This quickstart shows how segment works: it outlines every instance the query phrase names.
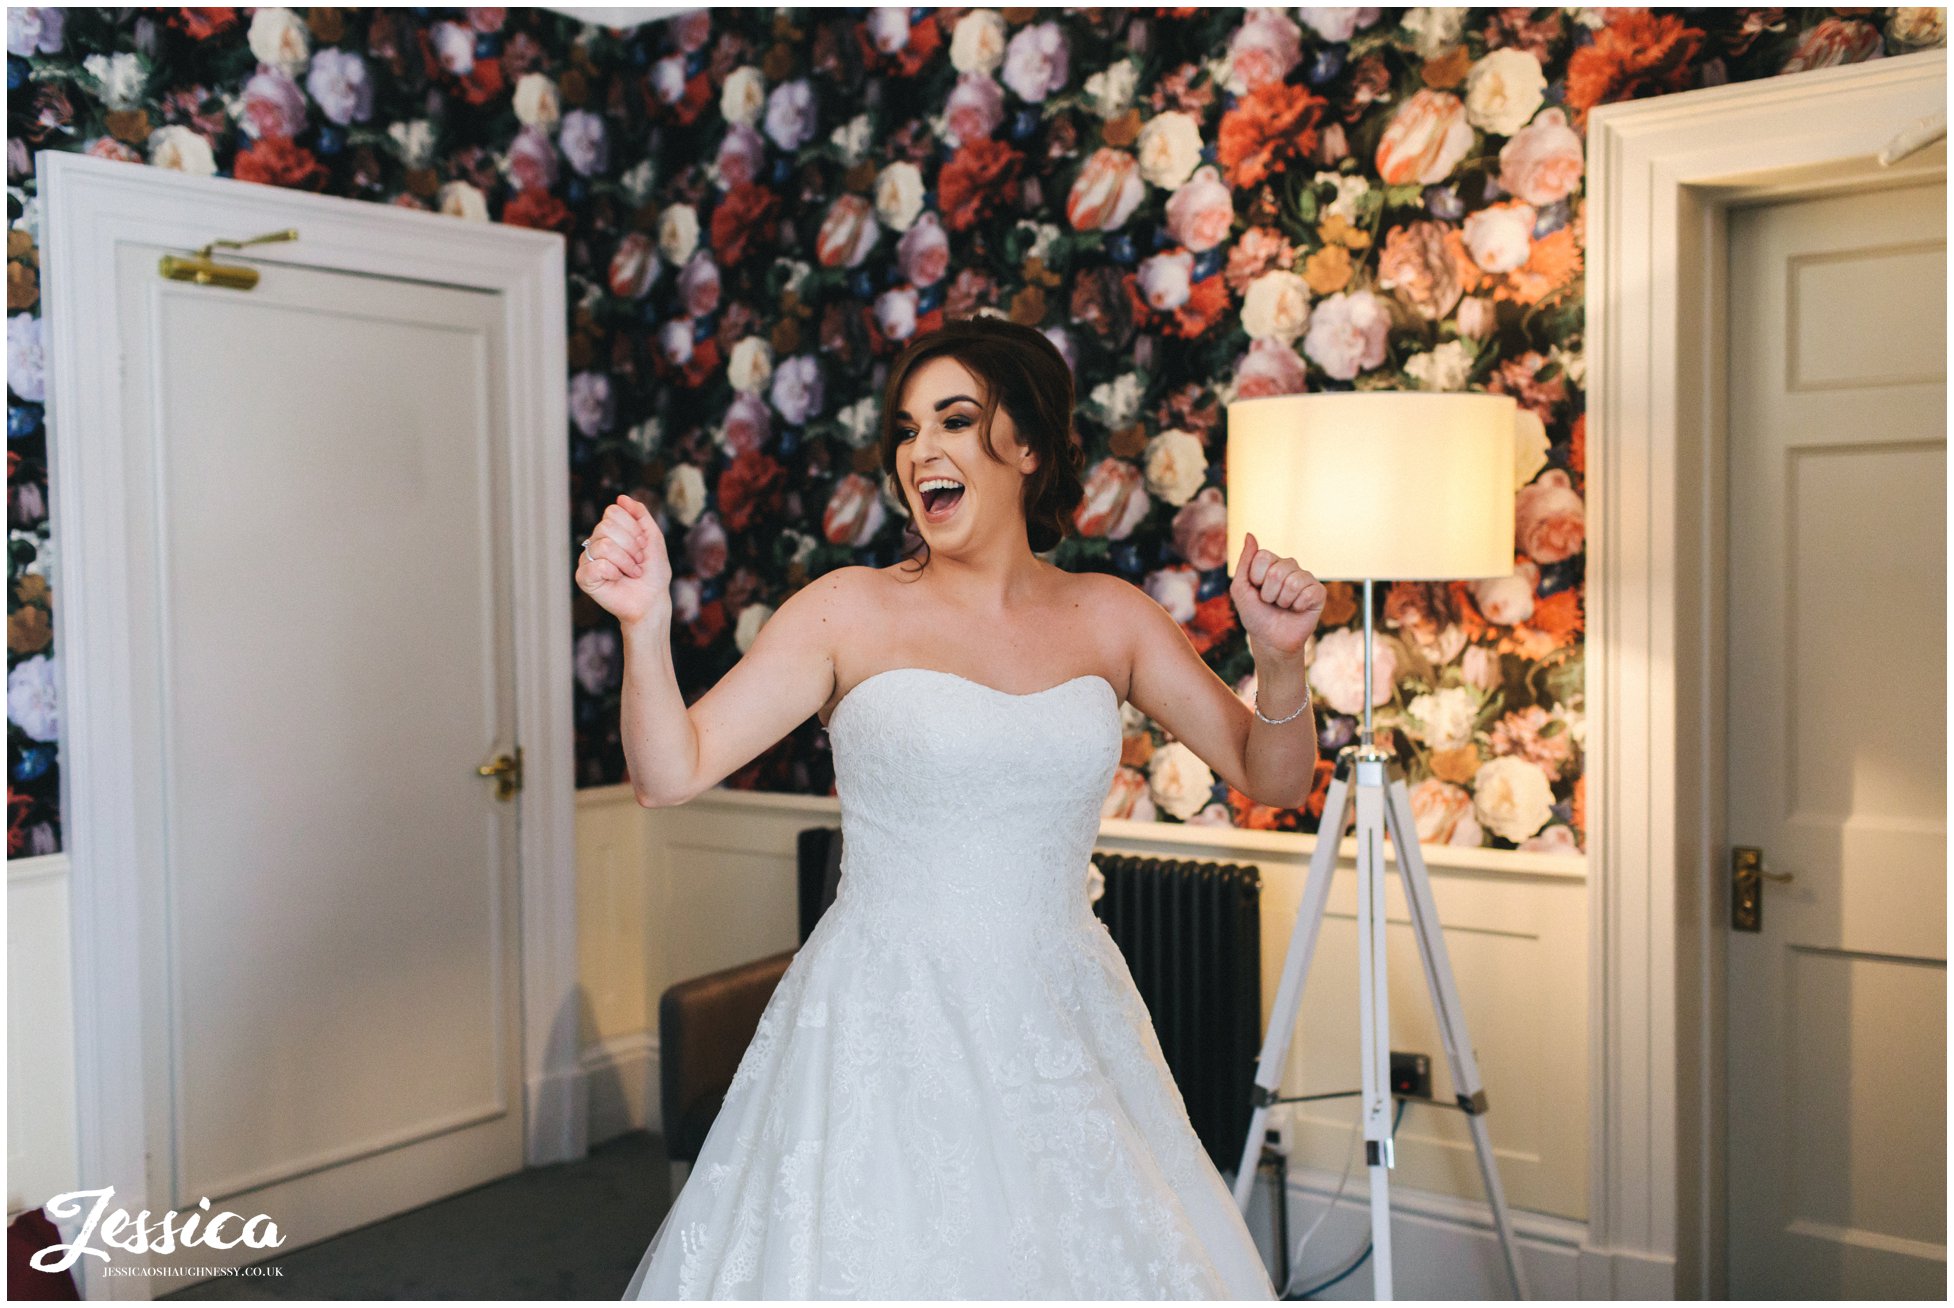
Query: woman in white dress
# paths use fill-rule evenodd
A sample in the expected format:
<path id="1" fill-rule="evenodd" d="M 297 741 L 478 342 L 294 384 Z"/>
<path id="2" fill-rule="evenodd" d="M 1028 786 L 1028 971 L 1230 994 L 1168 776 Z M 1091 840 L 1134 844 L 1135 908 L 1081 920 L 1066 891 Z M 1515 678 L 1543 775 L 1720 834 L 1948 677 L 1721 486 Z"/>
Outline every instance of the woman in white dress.
<path id="1" fill-rule="evenodd" d="M 1255 658 L 1258 707 L 1251 711 L 1207 665 L 1163 606 L 1118 576 L 1067 572 L 1036 556 L 1059 542 L 1082 499 L 1070 369 L 1042 333 L 995 318 L 969 318 L 913 340 L 891 365 L 883 403 L 881 463 L 925 548 L 887 568 L 845 566 L 811 581 L 772 613 L 742 659 L 688 707 L 670 654 L 671 571 L 659 525 L 628 496 L 608 507 L 577 570 L 578 585 L 621 621 L 624 642 L 623 739 L 634 790 L 644 805 L 679 805 L 726 777 L 817 712 L 831 734 L 843 837 L 838 896 L 780 979 L 688 1179 L 652 1238 L 623 1298 L 1275 1298 L 1263 1258 L 1191 1124 L 1123 957 L 1089 907 L 1086 866 L 1121 750 L 1120 701 L 1130 701 L 1245 794 L 1274 806 L 1302 805 L 1312 786 L 1317 747 L 1302 651 L 1321 614 L 1325 591 L 1308 571 L 1245 540 L 1230 590 Z"/>

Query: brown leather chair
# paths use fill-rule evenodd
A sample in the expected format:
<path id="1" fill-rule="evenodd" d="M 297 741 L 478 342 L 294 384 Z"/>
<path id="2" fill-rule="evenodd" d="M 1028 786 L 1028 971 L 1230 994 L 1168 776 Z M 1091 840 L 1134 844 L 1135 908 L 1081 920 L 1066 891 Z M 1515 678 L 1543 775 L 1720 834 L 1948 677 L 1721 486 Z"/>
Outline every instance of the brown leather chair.
<path id="1" fill-rule="evenodd" d="M 719 1111 L 739 1062 L 754 1036 L 759 1019 L 796 950 L 789 950 L 675 984 L 663 991 L 659 1008 L 661 1099 L 666 1150 L 672 1169 L 672 1195 L 677 1195 Z M 834 902 L 839 880 L 842 839 L 839 827 L 814 827 L 798 833 L 797 848 L 800 941 L 804 945 L 823 912 Z"/>

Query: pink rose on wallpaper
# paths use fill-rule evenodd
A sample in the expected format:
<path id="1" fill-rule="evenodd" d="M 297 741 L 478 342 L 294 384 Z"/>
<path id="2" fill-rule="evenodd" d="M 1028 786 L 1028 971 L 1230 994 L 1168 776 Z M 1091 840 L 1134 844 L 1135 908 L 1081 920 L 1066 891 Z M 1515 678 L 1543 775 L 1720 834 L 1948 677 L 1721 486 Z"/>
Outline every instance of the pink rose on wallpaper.
<path id="1" fill-rule="evenodd" d="M 1829 16 L 1802 35 L 1793 51 L 1778 72 L 1784 74 L 1859 62 L 1884 56 L 1882 39 L 1878 29 L 1870 24 Z"/>
<path id="2" fill-rule="evenodd" d="M 1459 96 L 1420 88 L 1394 112 L 1381 137 L 1374 160 L 1378 173 L 1388 185 L 1402 185 L 1415 182 L 1429 186 L 1445 180 L 1468 152 L 1475 136 Z"/>
<path id="3" fill-rule="evenodd" d="M 854 267 L 863 261 L 874 247 L 882 232 L 872 206 L 866 197 L 853 193 L 841 195 L 831 204 L 816 238 L 816 260 L 824 267 Z"/>
<path id="4" fill-rule="evenodd" d="M 1566 824 L 1557 822 L 1543 828 L 1536 834 L 1519 843 L 1518 848 L 1524 851 L 1554 853 L 1577 853 L 1581 851 L 1572 829 Z"/>
<path id="5" fill-rule="evenodd" d="M 597 113 L 578 109 L 564 113 L 558 129 L 558 146 L 564 158 L 576 172 L 587 177 L 603 173 L 609 167 L 609 128 L 605 119 Z"/>
<path id="6" fill-rule="evenodd" d="M 807 79 L 801 78 L 777 86 L 768 96 L 764 122 L 766 134 L 780 149 L 792 153 L 812 139 L 816 130 L 816 112 L 812 88 Z"/>
<path id="7" fill-rule="evenodd" d="M 625 299 L 638 299 L 646 295 L 662 268 L 654 243 L 646 233 L 634 231 L 622 238 L 614 252 L 608 271 L 608 285 L 613 294 Z"/>
<path id="8" fill-rule="evenodd" d="M 673 578 L 670 589 L 673 607 L 671 617 L 680 624 L 692 622 L 698 616 L 702 595 L 702 585 L 697 577 L 682 576 Z"/>
<path id="9" fill-rule="evenodd" d="M 686 60 L 682 54 L 672 54 L 653 62 L 647 81 L 657 102 L 667 106 L 677 105 L 684 99 L 687 82 Z"/>
<path id="10" fill-rule="evenodd" d="M 1201 577 L 1191 565 L 1183 563 L 1157 569 L 1146 576 L 1142 588 L 1178 622 L 1184 624 L 1191 621 L 1195 614 Z"/>
<path id="11" fill-rule="evenodd" d="M 749 126 L 737 123 L 728 129 L 719 146 L 714 165 L 722 185 L 727 188 L 754 182 L 765 161 L 765 144 L 759 133 Z"/>
<path id="12" fill-rule="evenodd" d="M 1193 256 L 1188 250 L 1162 251 L 1142 261 L 1138 268 L 1137 279 L 1140 291 L 1149 306 L 1158 311 L 1169 312 L 1186 303 L 1191 295 Z"/>
<path id="13" fill-rule="evenodd" d="M 712 33 L 712 15 L 710 10 L 698 9 L 669 20 L 674 41 L 683 52 L 692 53 L 704 48 Z"/>
<path id="14" fill-rule="evenodd" d="M 690 318 L 677 318 L 666 321 L 658 330 L 656 340 L 661 354 L 673 367 L 681 367 L 691 360 L 694 350 L 694 324 Z"/>
<path id="15" fill-rule="evenodd" d="M 558 180 L 558 157 L 556 149 L 546 132 L 538 126 L 526 126 L 517 133 L 510 146 L 507 156 L 508 174 L 512 185 L 519 191 L 550 191 Z"/>
<path id="16" fill-rule="evenodd" d="M 246 134 L 255 139 L 266 137 L 296 137 L 306 129 L 309 119 L 306 96 L 302 89 L 285 72 L 263 65 L 260 71 L 249 79 L 245 85 L 240 123 Z"/>
<path id="17" fill-rule="evenodd" d="M 1488 622 L 1501 626 L 1509 626 L 1527 621 L 1533 615 L 1535 596 L 1539 581 L 1539 567 L 1530 560 L 1522 560 L 1517 565 L 1514 573 L 1503 577 L 1476 579 L 1468 583 L 1476 605 Z"/>
<path id="18" fill-rule="evenodd" d="M 1551 468 L 1519 491 L 1516 509 L 1516 531 L 1520 546 L 1530 558 L 1544 564 L 1556 563 L 1582 552 L 1585 536 L 1584 503 L 1579 493 L 1573 490 L 1566 472 L 1559 468 Z"/>
<path id="19" fill-rule="evenodd" d="M 476 40 L 473 32 L 457 23 L 443 21 L 435 23 L 428 33 L 437 61 L 444 70 L 458 78 L 466 78 L 472 73 L 475 61 Z"/>
<path id="20" fill-rule="evenodd" d="M 1039 328 L 1040 332 L 1050 341 L 1064 359 L 1068 368 L 1076 372 L 1078 365 L 1078 357 L 1077 348 L 1068 329 L 1060 324 Z"/>
<path id="21" fill-rule="evenodd" d="M 892 341 L 906 341 L 916 332 L 919 302 L 916 290 L 908 286 L 897 286 L 884 291 L 874 302 L 873 310 L 878 330 Z"/>
<path id="22" fill-rule="evenodd" d="M 1116 771 L 1101 807 L 1101 817 L 1139 821 L 1156 821 L 1157 814 L 1147 776 L 1135 767 L 1122 765 Z"/>
<path id="23" fill-rule="evenodd" d="M 1499 654 L 1491 648 L 1480 645 L 1471 645 L 1464 650 L 1459 660 L 1462 681 L 1465 685 L 1489 692 L 1499 687 L 1503 681 L 1503 672 Z"/>
<path id="24" fill-rule="evenodd" d="M 718 577 L 725 569 L 728 557 L 726 533 L 714 513 L 707 511 L 687 531 L 685 543 L 686 557 L 696 575 L 708 579 Z"/>
<path id="25" fill-rule="evenodd" d="M 1307 366 L 1291 345 L 1271 338 L 1253 340 L 1236 367 L 1234 399 L 1245 399 L 1276 395 L 1300 394 L 1308 391 Z"/>
<path id="26" fill-rule="evenodd" d="M 1226 507 L 1220 488 L 1209 486 L 1204 488 L 1177 511 L 1172 521 L 1171 532 L 1176 552 L 1194 568 L 1205 573 L 1226 563 Z"/>
<path id="27" fill-rule="evenodd" d="M 777 365 L 771 378 L 770 397 L 776 410 L 791 424 L 798 425 L 819 414 L 824 405 L 824 382 L 818 361 L 813 355 L 804 353 L 793 356 Z"/>
<path id="28" fill-rule="evenodd" d="M 1067 218 L 1076 230 L 1114 230 L 1123 225 L 1144 196 L 1146 188 L 1134 157 L 1125 151 L 1103 147 L 1093 153 L 1079 171 L 1067 201 Z"/>
<path id="29" fill-rule="evenodd" d="M 143 156 L 131 147 L 108 136 L 99 136 L 90 141 L 84 152 L 91 156 L 126 162 L 143 163 Z M 27 147 L 25 141 L 16 139 L 14 143 L 24 151 Z M 24 167 L 19 172 L 32 171 Z"/>
<path id="30" fill-rule="evenodd" d="M 374 86 L 366 61 L 356 53 L 328 47 L 315 53 L 307 78 L 307 89 L 328 119 L 343 126 L 371 118 L 374 101 Z"/>
<path id="31" fill-rule="evenodd" d="M 1230 40 L 1226 55 L 1226 73 L 1222 80 L 1223 87 L 1239 97 L 1266 83 L 1282 81 L 1300 60 L 1302 31 L 1281 9 L 1248 10 L 1248 17 Z"/>
<path id="32" fill-rule="evenodd" d="M 678 288 L 687 313 L 694 317 L 704 317 L 712 313 L 719 305 L 721 296 L 721 276 L 717 265 L 705 250 L 699 250 L 688 259 L 679 276 Z"/>
<path id="33" fill-rule="evenodd" d="M 1506 191 L 1531 204 L 1544 207 L 1570 195 L 1581 183 L 1584 173 L 1583 138 L 1568 125 L 1564 109 L 1556 105 L 1541 110 L 1534 120 L 1509 139 L 1499 152 L 1500 184 Z"/>
<path id="34" fill-rule="evenodd" d="M 865 24 L 865 29 L 874 48 L 884 56 L 898 53 L 908 45 L 910 37 L 909 10 L 905 7 L 892 7 L 882 6 L 869 9 Z"/>
<path id="35" fill-rule="evenodd" d="M 1378 367 L 1384 360 L 1390 319 L 1388 310 L 1380 299 L 1367 288 L 1333 294 L 1315 305 L 1304 342 L 1304 353 L 1330 376 L 1342 380 L 1353 380 L 1362 370 Z"/>
<path id="36" fill-rule="evenodd" d="M 1297 12 L 1302 21 L 1328 42 L 1347 42 L 1356 32 L 1374 26 L 1383 13 L 1380 7 L 1299 7 Z"/>
<path id="37" fill-rule="evenodd" d="M 1047 21 L 1023 27 L 1009 42 L 1001 75 L 1002 81 L 1024 101 L 1039 104 L 1065 86 L 1069 72 L 1069 48 L 1062 29 L 1056 22 Z"/>
<path id="38" fill-rule="evenodd" d="M 1460 266 L 1464 261 L 1458 256 L 1459 242 L 1453 227 L 1427 219 L 1418 219 L 1390 230 L 1378 259 L 1377 285 L 1394 293 L 1402 301 L 1421 316 L 1432 321 L 1442 320 L 1457 304 L 1463 289 L 1462 274 L 1471 271 Z"/>
<path id="39" fill-rule="evenodd" d="M 920 288 L 935 284 L 946 274 L 949 257 L 949 241 L 936 215 L 926 211 L 897 244 L 898 265 L 904 277 L 912 284 Z"/>
<path id="40" fill-rule="evenodd" d="M 570 380 L 568 395 L 570 417 L 580 433 L 587 437 L 595 437 L 610 429 L 615 420 L 616 398 L 610 377 L 606 373 L 587 370 L 573 374 Z"/>
<path id="41" fill-rule="evenodd" d="M 1472 809 L 1471 793 L 1461 786 L 1435 778 L 1426 778 L 1408 787 L 1408 801 L 1421 843 L 1449 844 L 1456 826 Z"/>
<path id="42" fill-rule="evenodd" d="M 1532 206 L 1518 200 L 1506 200 L 1468 214 L 1462 226 L 1462 236 L 1468 251 L 1479 268 L 1492 273 L 1510 272 L 1526 263 L 1532 252 L 1532 231 L 1538 215 Z"/>
<path id="43" fill-rule="evenodd" d="M 1231 194 L 1214 165 L 1202 165 L 1173 193 L 1166 205 L 1167 226 L 1171 235 L 1191 252 L 1204 252 L 1217 246 L 1228 238 L 1235 217 Z"/>
<path id="44" fill-rule="evenodd" d="M 870 543 L 887 516 L 876 483 L 857 473 L 849 473 L 837 482 L 823 513 L 822 528 L 825 539 L 833 545 L 863 546 Z"/>
<path id="45" fill-rule="evenodd" d="M 1144 516 L 1151 502 L 1140 469 L 1121 459 L 1108 455 L 1089 469 L 1084 480 L 1084 498 L 1073 514 L 1075 526 L 1081 535 L 1121 539 L 1130 534 Z"/>
<path id="46" fill-rule="evenodd" d="M 1363 712 L 1365 675 L 1364 632 L 1360 627 L 1338 629 L 1321 635 L 1317 639 L 1315 655 L 1307 674 L 1309 686 L 1324 704 L 1339 713 L 1358 716 Z M 1396 648 L 1391 642 L 1380 640 L 1374 643 L 1371 662 L 1371 702 L 1373 708 L 1390 702 L 1398 673 Z"/>
<path id="47" fill-rule="evenodd" d="M 1551 782 L 1558 782 L 1573 754 L 1573 738 L 1563 718 L 1534 703 L 1507 713 L 1496 722 L 1489 734 L 1490 750 L 1494 756 L 1516 755 L 1538 765 Z M 1545 727 L 1554 722 L 1561 722 L 1561 729 L 1545 735 Z"/>
<path id="48" fill-rule="evenodd" d="M 772 435 L 773 427 L 772 414 L 766 402 L 755 392 L 739 392 L 729 405 L 720 430 L 720 443 L 734 456 L 757 452 Z"/>
<path id="49" fill-rule="evenodd" d="M 1474 340 L 1483 340 L 1495 330 L 1497 320 L 1496 305 L 1492 297 L 1472 296 L 1461 299 L 1457 305 L 1456 323 L 1460 336 Z"/>
<path id="50" fill-rule="evenodd" d="M 507 11 L 505 7 L 469 7 L 464 10 L 471 29 L 479 33 L 488 34 L 500 31 L 504 25 Z"/>
<path id="51" fill-rule="evenodd" d="M 945 137 L 953 147 L 990 138 L 1003 119 L 1003 88 L 987 74 L 973 71 L 960 76 L 947 100 L 945 108 Z"/>

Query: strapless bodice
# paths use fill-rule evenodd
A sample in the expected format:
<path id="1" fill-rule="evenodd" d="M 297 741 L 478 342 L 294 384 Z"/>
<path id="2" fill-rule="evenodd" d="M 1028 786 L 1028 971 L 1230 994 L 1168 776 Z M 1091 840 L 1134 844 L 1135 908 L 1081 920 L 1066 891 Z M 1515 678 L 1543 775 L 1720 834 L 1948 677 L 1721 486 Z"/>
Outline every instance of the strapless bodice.
<path id="1" fill-rule="evenodd" d="M 1106 678 L 1090 673 L 1026 695 L 1006 692 L 955 674 L 921 667 L 899 667 L 872 674 L 849 690 L 829 718 L 843 837 L 842 876 L 836 905 L 921 925 L 1016 921 L 1077 924 L 1090 910 L 1087 892 L 1088 865 L 1102 808 L 1122 751 L 1118 695 Z"/>

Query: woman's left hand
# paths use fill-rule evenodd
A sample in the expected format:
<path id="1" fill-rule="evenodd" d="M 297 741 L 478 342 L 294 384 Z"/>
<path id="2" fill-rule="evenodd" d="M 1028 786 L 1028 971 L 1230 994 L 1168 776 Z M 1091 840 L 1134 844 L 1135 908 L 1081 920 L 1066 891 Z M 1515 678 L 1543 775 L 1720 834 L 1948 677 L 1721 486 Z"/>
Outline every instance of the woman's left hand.
<path id="1" fill-rule="evenodd" d="M 1319 622 L 1327 596 L 1324 585 L 1292 559 L 1258 547 L 1252 533 L 1247 533 L 1229 590 L 1254 654 L 1299 659 L 1305 644 Z"/>

